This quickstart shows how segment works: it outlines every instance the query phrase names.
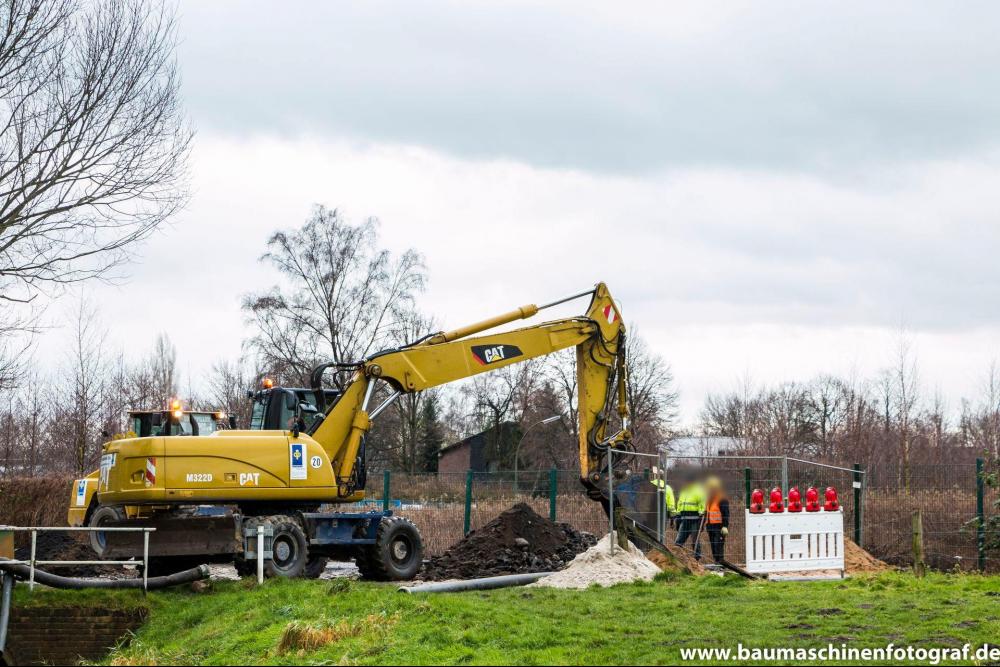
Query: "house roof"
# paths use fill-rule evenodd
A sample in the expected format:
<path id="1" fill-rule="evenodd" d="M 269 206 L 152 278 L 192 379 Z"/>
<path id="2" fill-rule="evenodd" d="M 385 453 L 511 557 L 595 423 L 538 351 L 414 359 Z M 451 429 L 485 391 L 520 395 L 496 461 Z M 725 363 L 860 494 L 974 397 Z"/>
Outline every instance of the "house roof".
<path id="1" fill-rule="evenodd" d="M 659 448 L 669 456 L 686 456 L 690 457 L 705 456 L 716 456 L 726 453 L 740 452 L 744 448 L 745 442 L 742 438 L 719 436 L 686 436 L 671 439 Z"/>

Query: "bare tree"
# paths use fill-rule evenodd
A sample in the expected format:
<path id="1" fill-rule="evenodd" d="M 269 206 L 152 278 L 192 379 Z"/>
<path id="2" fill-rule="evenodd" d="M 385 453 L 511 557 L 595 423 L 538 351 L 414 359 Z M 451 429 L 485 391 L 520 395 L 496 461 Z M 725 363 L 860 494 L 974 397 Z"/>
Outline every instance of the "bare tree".
<path id="1" fill-rule="evenodd" d="M 177 370 L 177 357 L 176 348 L 165 333 L 159 333 L 155 341 L 153 349 L 146 363 L 149 372 L 152 403 L 149 407 L 160 408 L 166 407 L 173 398 L 178 397 L 179 389 L 179 374 Z"/>
<path id="2" fill-rule="evenodd" d="M 229 415 L 236 417 L 236 423 L 239 428 L 249 428 L 251 419 L 252 407 L 251 401 L 247 397 L 247 392 L 252 390 L 258 385 L 261 374 L 248 368 L 246 364 L 239 360 L 235 362 L 221 361 L 213 364 L 212 371 L 207 380 L 208 388 L 208 398 L 213 408 L 223 410 Z"/>
<path id="3" fill-rule="evenodd" d="M 181 113 L 178 92 L 179 82 L 174 57 L 176 33 L 171 9 L 150 0 L 98 1 L 58 0 L 5 0 L 0 8 L 0 192 L 0 300 L 29 301 L 37 288 L 46 284 L 74 282 L 105 274 L 126 259 L 129 246 L 146 237 L 185 202 L 185 164 L 191 137 Z"/>
<path id="4" fill-rule="evenodd" d="M 392 453 L 386 452 L 388 457 L 398 469 L 414 472 L 423 468 L 426 462 L 421 443 L 424 403 L 432 399 L 438 390 L 432 389 L 427 391 L 408 393 L 402 396 L 392 404 L 393 427 L 390 431 L 389 444 Z M 392 334 L 391 343 L 396 345 L 415 340 L 435 330 L 434 320 L 415 310 L 399 312 Z"/>
<path id="5" fill-rule="evenodd" d="M 652 453 L 667 440 L 678 413 L 679 396 L 674 386 L 674 378 L 670 367 L 661 356 L 651 351 L 634 326 L 626 344 L 626 354 L 628 365 L 629 378 L 627 398 L 629 410 L 632 416 L 633 441 L 638 451 Z"/>
<path id="6" fill-rule="evenodd" d="M 740 448 L 751 454 L 757 446 L 756 440 L 759 415 L 758 391 L 748 373 L 742 377 L 738 390 L 723 394 L 708 394 L 701 415 L 702 429 L 705 435 L 723 436 L 737 439 L 741 443 Z"/>
<path id="7" fill-rule="evenodd" d="M 963 414 L 960 422 L 963 442 L 981 452 L 985 453 L 995 460 L 1000 461 L 1000 369 L 994 360 L 988 367 L 983 385 L 982 399 L 974 404 L 967 401 L 963 402 Z"/>
<path id="8" fill-rule="evenodd" d="M 911 426 L 917 401 L 918 383 L 917 363 L 908 340 L 901 334 L 897 347 L 896 364 L 892 371 L 894 383 L 897 423 L 901 464 L 902 488 L 908 492 L 911 487 L 911 475 L 910 460 L 912 445 Z"/>
<path id="9" fill-rule="evenodd" d="M 104 388 L 106 365 L 102 350 L 102 344 L 107 332 L 100 328 L 97 309 L 85 301 L 81 301 L 72 321 L 72 341 L 68 357 L 57 381 L 52 388 L 53 400 L 56 406 L 50 430 L 52 439 L 65 449 L 70 470 L 80 475 L 92 470 L 97 460 L 101 438 L 100 419 L 100 403 Z"/>
<path id="10" fill-rule="evenodd" d="M 128 383 L 130 404 L 131 409 L 164 409 L 172 398 L 178 397 L 179 385 L 179 374 L 176 367 L 176 349 L 165 333 L 159 333 L 154 341 L 153 348 L 146 357 L 128 368 L 124 380 Z"/>
<path id="11" fill-rule="evenodd" d="M 372 218 L 353 226 L 336 210 L 318 206 L 301 228 L 275 232 L 267 242 L 268 250 L 260 259 L 278 269 L 286 281 L 264 293 L 246 295 L 242 308 L 258 331 L 251 341 L 267 371 L 277 370 L 287 375 L 289 381 L 304 381 L 312 367 L 319 361 L 353 361 L 391 344 L 393 333 L 398 331 L 401 316 L 412 309 L 414 296 L 425 286 L 425 267 L 419 254 L 410 249 L 396 257 L 378 244 L 377 222 Z"/>
<path id="12" fill-rule="evenodd" d="M 532 359 L 527 361 L 475 376 L 462 387 L 470 419 L 467 428 L 473 432 L 486 432 L 486 447 L 483 456 L 497 469 L 508 470 L 513 468 L 515 449 L 526 414 L 530 407 L 532 398 L 544 378 L 541 372 L 542 360 Z"/>

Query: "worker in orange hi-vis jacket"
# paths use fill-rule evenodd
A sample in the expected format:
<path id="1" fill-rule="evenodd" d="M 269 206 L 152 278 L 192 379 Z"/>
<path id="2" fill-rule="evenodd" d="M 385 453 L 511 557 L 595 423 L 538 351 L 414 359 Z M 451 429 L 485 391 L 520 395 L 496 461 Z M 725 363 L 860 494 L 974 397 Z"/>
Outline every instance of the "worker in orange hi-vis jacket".
<path id="1" fill-rule="evenodd" d="M 706 506 L 706 524 L 713 560 L 718 563 L 725 559 L 725 543 L 728 532 L 730 513 L 730 504 L 720 480 L 716 477 L 711 477 L 706 480 L 705 487 L 707 497 Z"/>

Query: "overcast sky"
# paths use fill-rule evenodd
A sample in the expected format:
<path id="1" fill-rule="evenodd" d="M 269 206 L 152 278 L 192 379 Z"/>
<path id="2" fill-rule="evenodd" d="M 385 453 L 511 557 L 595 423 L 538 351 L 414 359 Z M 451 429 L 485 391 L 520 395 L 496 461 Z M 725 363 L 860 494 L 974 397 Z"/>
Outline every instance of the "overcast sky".
<path id="1" fill-rule="evenodd" d="M 184 100 L 197 134 L 192 162 L 194 195 L 189 208 L 147 243 L 124 285 L 86 288 L 106 316 L 110 344 L 140 355 L 162 330 L 176 343 L 183 371 L 195 380 L 221 358 L 235 358 L 247 334 L 239 308 L 240 295 L 274 282 L 257 260 L 269 231 L 299 224 L 316 202 L 382 221 L 383 243 L 397 250 L 413 247 L 426 256 L 431 282 L 420 303 L 446 328 L 607 281 L 629 320 L 675 370 L 686 424 L 694 424 L 706 392 L 732 389 L 745 374 L 765 384 L 827 372 L 865 376 L 890 363 L 901 327 L 905 327 L 920 361 L 925 394 L 940 390 L 953 406 L 978 392 L 987 364 L 1000 352 L 1000 219 L 1000 39 L 1000 3 L 829 2 L 615 3 L 442 2 L 245 2 L 182 0 L 179 6 Z M 42 357 L 58 357 L 59 330 L 41 344 Z"/>

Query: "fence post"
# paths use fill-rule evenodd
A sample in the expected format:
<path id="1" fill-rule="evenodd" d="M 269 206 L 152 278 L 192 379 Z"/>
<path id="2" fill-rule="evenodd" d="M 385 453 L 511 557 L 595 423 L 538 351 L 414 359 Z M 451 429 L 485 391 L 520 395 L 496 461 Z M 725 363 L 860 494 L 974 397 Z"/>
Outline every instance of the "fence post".
<path id="1" fill-rule="evenodd" d="M 751 487 L 751 467 L 745 467 L 744 470 L 745 502 L 745 508 L 749 509 L 751 504 L 751 496 L 752 492 Z"/>
<path id="2" fill-rule="evenodd" d="M 549 472 L 549 517 L 552 522 L 556 522 L 557 508 L 557 493 L 558 475 L 556 467 L 552 467 Z"/>
<path id="3" fill-rule="evenodd" d="M 860 546 L 863 546 L 862 523 L 863 503 L 862 490 L 862 481 L 861 468 L 860 464 L 854 464 L 853 483 L 854 511 L 854 542 Z"/>
<path id="4" fill-rule="evenodd" d="M 978 569 L 981 571 L 985 570 L 986 563 L 985 544 L 985 507 L 984 498 L 985 494 L 984 461 L 982 458 L 977 458 L 976 463 L 977 487 L 976 507 L 977 517 L 977 541 Z"/>
<path id="5" fill-rule="evenodd" d="M 788 462 L 788 458 L 785 454 L 782 459 L 782 492 L 784 495 L 784 499 L 787 500 L 787 494 L 789 490 L 789 481 Z"/>
<path id="6" fill-rule="evenodd" d="M 471 469 L 467 471 L 466 480 L 465 499 L 464 522 L 464 534 L 468 534 L 470 532 L 471 522 L 472 487 L 473 481 L 473 472 Z"/>
<path id="7" fill-rule="evenodd" d="M 922 518 L 921 511 L 918 509 L 912 513 L 912 533 L 913 531 L 912 543 L 914 563 L 914 574 L 918 577 L 923 577 L 925 573 L 923 537 Z"/>
<path id="8" fill-rule="evenodd" d="M 391 473 L 389 469 L 385 469 L 383 476 L 383 512 L 389 512 L 391 505 Z"/>

